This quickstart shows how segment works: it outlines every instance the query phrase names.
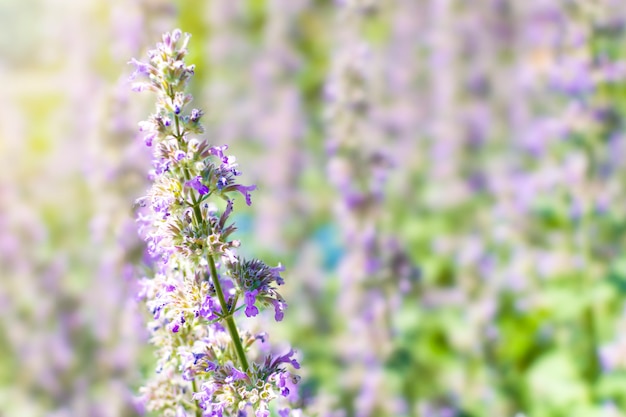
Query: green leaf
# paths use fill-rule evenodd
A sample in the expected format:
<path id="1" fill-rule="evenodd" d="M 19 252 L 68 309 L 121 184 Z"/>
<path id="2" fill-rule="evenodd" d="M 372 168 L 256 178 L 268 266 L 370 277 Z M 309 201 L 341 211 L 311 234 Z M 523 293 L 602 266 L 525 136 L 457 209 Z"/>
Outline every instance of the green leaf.
<path id="1" fill-rule="evenodd" d="M 537 360 L 528 372 L 526 380 L 529 398 L 538 414 L 549 411 L 561 411 L 568 415 L 577 407 L 581 407 L 590 403 L 590 398 L 587 386 L 578 374 L 576 363 L 577 359 L 561 351 L 554 351 Z"/>

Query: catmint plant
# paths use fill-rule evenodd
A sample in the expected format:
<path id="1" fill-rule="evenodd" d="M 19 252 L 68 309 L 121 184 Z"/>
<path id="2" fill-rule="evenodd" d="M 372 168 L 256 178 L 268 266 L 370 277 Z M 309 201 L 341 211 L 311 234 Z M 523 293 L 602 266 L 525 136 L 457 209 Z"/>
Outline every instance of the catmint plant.
<path id="1" fill-rule="evenodd" d="M 406 401 L 395 393 L 385 373 L 384 364 L 393 352 L 396 332 L 393 323 L 393 316 L 402 303 L 403 295 L 409 291 L 417 274 L 401 245 L 394 238 L 386 237 L 382 229 L 387 177 L 392 164 L 386 150 L 389 144 L 379 126 L 372 121 L 376 108 L 382 104 L 375 90 L 376 53 L 369 42 L 363 39 L 363 26 L 379 16 L 385 4 L 377 1 L 345 1 L 338 4 L 335 43 L 336 47 L 325 92 L 328 101 L 326 109 L 328 162 L 328 176 L 339 195 L 335 215 L 343 236 L 345 251 L 338 268 L 338 276 L 341 283 L 339 298 L 340 310 L 347 319 L 348 335 L 340 339 L 340 354 L 348 366 L 342 377 L 348 393 L 351 410 L 356 417 L 382 414 L 399 415 L 407 410 Z M 401 273 L 400 268 L 406 269 L 407 274 Z"/>
<path id="2" fill-rule="evenodd" d="M 160 412 L 167 416 L 236 416 L 252 409 L 257 417 L 268 416 L 270 404 L 279 397 L 283 405 L 277 406 L 280 416 L 290 415 L 289 400 L 295 400 L 297 378 L 288 368 L 299 368 L 293 349 L 281 355 L 269 353 L 262 357 L 258 348 L 265 344 L 266 335 L 242 331 L 235 318 L 257 316 L 263 307 L 273 307 L 275 321 L 281 321 L 287 305 L 276 288 L 283 284 L 282 265 L 272 267 L 257 259 L 245 259 L 236 253 L 241 243 L 231 237 L 236 227 L 230 220 L 236 196 L 241 195 L 249 207 L 255 185 L 242 185 L 237 178 L 242 174 L 234 157 L 226 153 L 227 146 L 211 146 L 201 137 L 203 111 L 189 106 L 193 97 L 184 90 L 195 69 L 184 61 L 190 36 L 178 30 L 163 35 L 163 41 L 148 53 L 149 62 L 130 61 L 137 67 L 133 77 L 141 76 L 145 80 L 132 85 L 135 91 L 151 91 L 157 94 L 156 112 L 140 125 L 145 144 L 153 148 L 154 170 L 149 174 L 153 184 L 146 196 L 138 199 L 140 232 L 146 241 L 153 264 L 153 279 L 143 279 L 143 295 L 154 318 L 149 326 L 158 357 L 156 374 L 142 390 L 146 410 Z"/>

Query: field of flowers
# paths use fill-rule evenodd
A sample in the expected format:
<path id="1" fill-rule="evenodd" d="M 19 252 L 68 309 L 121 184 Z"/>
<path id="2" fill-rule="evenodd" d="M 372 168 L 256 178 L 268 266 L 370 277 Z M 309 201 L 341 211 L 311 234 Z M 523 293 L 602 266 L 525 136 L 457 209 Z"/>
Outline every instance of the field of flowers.
<path id="1" fill-rule="evenodd" d="M 0 0 L 0 399 L 0 417 L 191 417 L 212 416 L 301 417 L 626 417 L 626 161 L 626 54 L 626 0 Z"/>

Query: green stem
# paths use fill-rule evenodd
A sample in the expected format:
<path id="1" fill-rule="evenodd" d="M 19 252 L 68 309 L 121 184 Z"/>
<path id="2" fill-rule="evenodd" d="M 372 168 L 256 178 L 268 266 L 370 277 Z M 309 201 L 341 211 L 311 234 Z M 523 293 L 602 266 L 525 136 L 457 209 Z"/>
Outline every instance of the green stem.
<path id="1" fill-rule="evenodd" d="M 225 318 L 228 329 L 243 368 L 244 372 L 248 372 L 250 368 L 243 347 L 239 334 L 232 315 L 227 315 Z M 214 260 L 213 255 L 209 253 L 208 257 L 208 261 L 211 273 L 211 277 L 223 312 L 228 312 L 227 304 L 222 291 L 217 272 Z"/>
<path id="2" fill-rule="evenodd" d="M 202 417 L 202 413 L 197 399 L 194 399 L 195 407 L 195 416 L 198 417 Z M 195 377 L 192 381 L 192 388 L 194 393 L 198 392 Z"/>
<path id="3" fill-rule="evenodd" d="M 581 322 L 585 332 L 586 352 L 587 360 L 584 369 L 584 373 L 592 388 L 592 394 L 595 398 L 597 392 L 595 385 L 601 373 L 601 367 L 599 362 L 597 346 L 598 346 L 598 338 L 596 325 L 595 308 L 595 303 L 589 303 L 582 312 Z M 591 233 L 590 229 L 589 214 L 590 208 L 585 204 L 580 226 L 581 241 L 581 252 L 588 271 L 593 270 L 589 266 L 593 259 L 591 253 L 590 241 L 587 237 L 587 233 Z M 584 291 L 593 286 L 595 282 L 589 272 L 582 276 L 580 281 L 585 288 L 581 288 Z"/>
<path id="4" fill-rule="evenodd" d="M 225 318 L 228 330 L 233 341 L 243 369 L 246 374 L 249 370 L 249 366 L 234 319 L 232 314 L 228 314 Z M 214 259 L 212 254 L 208 254 L 207 258 L 211 273 L 211 277 L 223 314 L 230 313 L 220 284 Z M 194 208 L 194 213 L 198 223 L 203 222 L 200 209 L 194 194 L 192 194 L 192 201 Z M 235 309 L 233 305 L 233 307 L 233 312 Z"/>

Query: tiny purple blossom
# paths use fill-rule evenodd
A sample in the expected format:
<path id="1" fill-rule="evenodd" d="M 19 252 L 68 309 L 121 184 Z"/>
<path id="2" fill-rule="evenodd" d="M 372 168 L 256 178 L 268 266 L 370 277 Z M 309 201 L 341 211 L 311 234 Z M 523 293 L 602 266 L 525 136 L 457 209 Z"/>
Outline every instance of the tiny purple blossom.
<path id="1" fill-rule="evenodd" d="M 208 150 L 210 154 L 218 157 L 221 159 L 225 158 L 224 157 L 224 152 L 227 148 L 228 150 L 228 145 L 222 145 L 224 146 L 212 147 Z"/>
<path id="2" fill-rule="evenodd" d="M 287 372 L 282 372 L 278 374 L 278 386 L 281 390 L 281 394 L 283 397 L 287 397 L 289 395 L 290 391 L 288 387 L 287 388 L 287 383 L 289 375 Z"/>
<path id="3" fill-rule="evenodd" d="M 218 369 L 218 365 L 215 363 L 210 361 L 206 363 L 205 372 L 210 372 L 214 371 Z"/>
<path id="4" fill-rule="evenodd" d="M 203 113 L 201 110 L 193 108 L 190 115 L 190 121 L 195 123 L 196 122 L 200 119 Z"/>
<path id="5" fill-rule="evenodd" d="M 281 272 L 285 271 L 285 267 L 281 264 L 279 262 L 279 265 L 270 269 L 271 271 L 274 276 L 275 280 L 278 285 L 283 285 L 284 281 L 282 277 L 280 276 L 280 272 Z"/>
<path id="6" fill-rule="evenodd" d="M 155 175 L 160 175 L 164 173 L 165 172 L 169 171 L 169 166 L 170 162 L 165 160 L 161 160 L 159 161 L 154 161 L 155 171 Z"/>
<path id="7" fill-rule="evenodd" d="M 214 320 L 220 317 L 217 315 L 220 311 L 220 307 L 215 302 L 211 296 L 207 296 L 202 304 L 200 309 L 198 311 L 198 315 L 210 321 Z"/>
<path id="8" fill-rule="evenodd" d="M 272 299 L 271 301 L 274 306 L 275 312 L 275 320 L 277 321 L 281 321 L 284 317 L 284 310 L 286 306 L 287 306 L 285 302 L 278 300 Z"/>
<path id="9" fill-rule="evenodd" d="M 292 348 L 289 352 L 284 355 L 278 357 L 274 359 L 273 364 L 276 365 L 283 363 L 289 363 L 296 369 L 300 369 L 300 365 L 298 361 L 292 357 L 295 353 L 295 352 Z"/>
<path id="10" fill-rule="evenodd" d="M 169 210 L 171 203 L 170 199 L 165 198 L 161 198 L 159 199 L 155 199 L 153 202 L 152 206 L 155 213 L 159 213 L 163 215 L 163 219 L 170 215 L 169 214 Z"/>
<path id="11" fill-rule="evenodd" d="M 233 382 L 234 381 L 243 380 L 247 378 L 248 377 L 246 373 L 239 370 L 233 366 L 232 366 L 230 370 L 231 372 L 229 376 L 224 379 L 224 381 L 229 384 Z"/>
<path id="12" fill-rule="evenodd" d="M 218 178 L 217 185 L 218 190 L 222 190 L 224 187 L 228 185 L 228 180 L 226 177 L 222 176 Z"/>
<path id="13" fill-rule="evenodd" d="M 196 365 L 200 359 L 206 357 L 206 354 L 202 353 L 193 353 L 194 361 L 194 365 Z"/>
<path id="14" fill-rule="evenodd" d="M 144 142 L 146 146 L 151 147 L 153 143 L 153 141 L 156 137 L 156 132 L 152 132 L 144 137 Z"/>
<path id="15" fill-rule="evenodd" d="M 247 306 L 245 310 L 245 313 L 247 317 L 252 317 L 256 316 L 259 312 L 258 308 L 253 304 L 256 302 L 256 295 L 258 294 L 258 290 L 254 290 L 252 291 L 247 291 L 244 296 L 244 300 Z"/>
<path id="16" fill-rule="evenodd" d="M 202 178 L 201 176 L 196 176 L 196 177 L 186 182 L 185 185 L 194 188 L 200 195 L 204 195 L 208 193 L 209 192 L 209 188 L 201 182 Z"/>
<path id="17" fill-rule="evenodd" d="M 236 172 L 235 167 L 239 165 L 236 162 L 236 157 L 232 156 L 224 156 L 222 159 L 222 167 L 233 172 Z"/>
<path id="18" fill-rule="evenodd" d="M 231 374 L 235 381 L 236 380 L 242 380 L 247 378 L 247 374 L 246 373 L 241 371 L 236 368 L 233 367 L 232 370 L 232 374 Z"/>
<path id="19" fill-rule="evenodd" d="M 139 61 L 134 58 L 133 58 L 127 63 L 130 64 L 135 65 L 135 71 L 131 75 L 129 79 L 131 81 L 141 75 L 145 76 L 149 76 L 151 71 L 152 70 L 156 70 L 149 64 L 147 64 Z"/>
<path id="20" fill-rule="evenodd" d="M 249 192 L 254 190 L 257 188 L 256 185 L 246 186 L 240 185 L 236 185 L 235 184 L 234 189 L 240 192 L 244 196 L 246 200 L 246 204 L 250 207 L 252 203 L 251 200 L 251 196 Z"/>

